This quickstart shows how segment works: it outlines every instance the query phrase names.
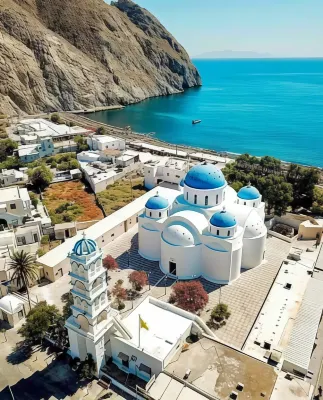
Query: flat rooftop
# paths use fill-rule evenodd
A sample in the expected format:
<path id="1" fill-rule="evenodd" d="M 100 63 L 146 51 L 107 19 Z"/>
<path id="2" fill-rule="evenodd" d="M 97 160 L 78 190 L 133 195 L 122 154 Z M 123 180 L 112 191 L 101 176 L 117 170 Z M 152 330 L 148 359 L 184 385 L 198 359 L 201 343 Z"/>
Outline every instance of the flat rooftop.
<path id="1" fill-rule="evenodd" d="M 139 315 L 147 325 L 149 329 L 141 329 L 140 336 L 141 340 L 140 348 L 142 348 L 144 352 L 148 353 L 161 360 L 164 360 L 177 343 L 184 333 L 188 331 L 192 325 L 192 321 L 170 310 L 162 308 L 159 306 L 152 303 L 148 296 L 129 316 L 122 320 L 123 325 L 130 331 L 133 336 L 130 341 L 137 347 L 139 342 Z M 130 342 L 124 339 L 119 339 L 128 343 Z"/>
<path id="2" fill-rule="evenodd" d="M 30 200 L 28 192 L 26 188 L 20 188 L 20 189 L 16 186 L 13 187 L 3 188 L 0 189 L 0 202 L 14 201 L 15 200 L 21 199 L 25 201 Z"/>
<path id="3" fill-rule="evenodd" d="M 181 353 L 172 360 L 166 368 L 167 372 L 177 377 L 182 379 L 188 369 L 192 371 L 186 381 L 210 395 L 222 400 L 228 399 L 232 391 L 238 392 L 238 400 L 257 399 L 269 399 L 277 379 L 277 375 L 273 367 L 227 346 L 219 343 L 214 340 L 204 337 L 197 342 L 190 345 L 187 351 Z M 245 387 L 241 392 L 236 389 L 239 382 Z M 167 397 L 167 400 L 175 400 L 176 397 Z"/>
<path id="4" fill-rule="evenodd" d="M 93 139 L 94 139 L 103 144 L 106 143 L 118 141 L 124 141 L 124 139 L 121 139 L 117 137 L 114 137 L 106 135 L 93 135 Z"/>

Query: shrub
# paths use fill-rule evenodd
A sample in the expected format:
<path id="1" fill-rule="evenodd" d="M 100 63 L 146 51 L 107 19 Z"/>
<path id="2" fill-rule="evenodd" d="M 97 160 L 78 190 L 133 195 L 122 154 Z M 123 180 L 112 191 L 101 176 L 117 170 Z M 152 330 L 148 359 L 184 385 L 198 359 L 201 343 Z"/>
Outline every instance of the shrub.
<path id="1" fill-rule="evenodd" d="M 50 118 L 53 123 L 60 123 L 62 122 L 60 117 L 58 113 L 53 113 Z"/>
<path id="2" fill-rule="evenodd" d="M 119 268 L 119 266 L 117 262 L 111 255 L 107 255 L 103 260 L 103 266 L 108 270 L 115 270 Z"/>
<path id="3" fill-rule="evenodd" d="M 96 371 L 95 367 L 95 363 L 93 359 L 93 356 L 89 353 L 88 352 L 86 359 L 82 362 L 80 364 L 78 371 L 81 379 L 91 379 L 95 373 Z"/>
<path id="4" fill-rule="evenodd" d="M 49 235 L 43 235 L 41 239 L 41 244 L 48 244 L 49 242 Z"/>
<path id="5" fill-rule="evenodd" d="M 224 320 L 229 318 L 231 314 L 228 309 L 228 305 L 227 305 L 223 303 L 219 303 L 212 311 L 211 314 L 211 318 L 217 322 L 221 322 Z"/>
<path id="6" fill-rule="evenodd" d="M 201 310 L 205 307 L 208 302 L 208 295 L 204 289 L 201 283 L 197 281 L 191 281 L 187 282 L 179 282 L 174 285 L 172 293 L 169 300 L 170 302 L 187 311 L 192 312 L 197 312 Z"/>
<path id="7" fill-rule="evenodd" d="M 120 301 L 118 305 L 118 310 L 120 311 L 124 309 L 125 307 L 125 303 L 121 301 Z"/>
<path id="8" fill-rule="evenodd" d="M 4 139 L 8 138 L 8 134 L 6 132 L 2 131 L 0 131 L 0 139 Z"/>
<path id="9" fill-rule="evenodd" d="M 46 251 L 44 249 L 40 248 L 39 248 L 36 253 L 37 253 L 38 257 L 41 257 L 46 254 Z"/>
<path id="10" fill-rule="evenodd" d="M 104 127 L 102 126 L 98 128 L 97 127 L 96 134 L 100 135 L 104 135 L 107 134 L 107 129 Z"/>
<path id="11" fill-rule="evenodd" d="M 30 192 L 29 193 L 32 205 L 34 206 L 37 211 L 37 206 L 39 202 L 39 201 L 36 195 L 34 194 L 36 193 Z"/>
<path id="12" fill-rule="evenodd" d="M 123 283 L 123 281 L 122 280 L 118 280 L 114 286 L 112 290 L 112 294 L 116 299 L 118 307 L 118 309 L 123 304 L 123 300 L 126 300 L 127 296 L 127 292 L 125 288 L 122 287 Z"/>
<path id="13" fill-rule="evenodd" d="M 137 290 L 135 291 L 140 291 L 144 286 L 148 284 L 148 280 L 147 275 L 144 271 L 133 271 L 129 276 L 128 278 L 130 283 L 132 284 L 133 289 Z"/>

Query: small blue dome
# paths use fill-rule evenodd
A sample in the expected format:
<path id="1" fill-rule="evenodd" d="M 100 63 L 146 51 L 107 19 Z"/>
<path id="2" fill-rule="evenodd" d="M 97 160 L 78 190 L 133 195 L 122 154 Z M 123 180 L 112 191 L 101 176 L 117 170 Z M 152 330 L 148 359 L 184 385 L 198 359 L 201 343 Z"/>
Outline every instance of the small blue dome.
<path id="1" fill-rule="evenodd" d="M 85 238 L 85 235 L 83 235 L 83 239 L 80 240 L 76 242 L 73 249 L 73 253 L 77 255 L 77 256 L 81 256 L 88 255 L 96 251 L 97 249 L 97 245 L 95 241 L 94 240 Z"/>
<path id="2" fill-rule="evenodd" d="M 184 180 L 183 178 L 180 182 L 180 186 L 183 187 L 184 187 Z"/>
<path id="3" fill-rule="evenodd" d="M 217 212 L 211 217 L 210 222 L 211 225 L 222 228 L 228 228 L 232 227 L 236 225 L 236 220 L 234 216 L 230 213 L 224 210 Z"/>
<path id="4" fill-rule="evenodd" d="M 212 164 L 207 164 L 203 165 L 201 164 L 193 167 L 186 175 L 184 183 L 188 186 L 192 188 L 203 190 L 214 189 L 219 188 L 225 185 L 226 183 L 225 179 L 222 172 Z"/>
<path id="5" fill-rule="evenodd" d="M 156 195 L 150 198 L 147 202 L 145 206 L 146 208 L 154 210 L 162 209 L 167 208 L 169 204 L 167 199 L 157 194 Z"/>
<path id="6" fill-rule="evenodd" d="M 249 185 L 240 189 L 238 193 L 238 197 L 241 199 L 246 200 L 254 200 L 259 198 L 260 196 L 260 194 L 258 190 L 254 187 L 250 185 Z"/>

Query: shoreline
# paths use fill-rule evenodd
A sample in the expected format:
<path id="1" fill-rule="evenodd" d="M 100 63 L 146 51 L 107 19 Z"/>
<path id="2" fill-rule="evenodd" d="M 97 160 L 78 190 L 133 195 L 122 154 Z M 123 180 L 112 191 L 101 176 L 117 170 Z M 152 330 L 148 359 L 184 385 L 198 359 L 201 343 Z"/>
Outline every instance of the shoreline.
<path id="1" fill-rule="evenodd" d="M 217 152 L 219 151 L 199 147 L 195 147 L 183 144 L 175 144 L 156 138 L 151 135 L 137 132 L 129 131 L 124 128 L 110 125 L 94 120 L 85 116 L 80 113 L 75 114 L 72 112 L 66 112 L 68 114 L 67 120 L 71 120 L 79 125 L 82 124 L 89 128 L 91 124 L 93 129 L 102 126 L 108 129 L 108 134 L 112 135 L 116 135 L 126 139 L 134 140 L 143 139 L 142 141 L 148 144 L 159 146 L 164 145 L 162 146 L 173 150 L 177 150 L 185 152 L 189 155 L 191 153 L 200 152 L 214 156 L 235 160 L 239 156 L 243 154 L 250 154 L 248 153 L 238 153 L 227 151 Z M 304 164 L 298 162 L 286 161 L 279 159 L 284 166 L 289 166 L 290 164 L 294 164 L 309 168 L 314 168 L 322 171 L 322 167 Z M 260 158 L 263 156 L 254 156 Z M 65 111 L 60 114 L 65 114 Z"/>

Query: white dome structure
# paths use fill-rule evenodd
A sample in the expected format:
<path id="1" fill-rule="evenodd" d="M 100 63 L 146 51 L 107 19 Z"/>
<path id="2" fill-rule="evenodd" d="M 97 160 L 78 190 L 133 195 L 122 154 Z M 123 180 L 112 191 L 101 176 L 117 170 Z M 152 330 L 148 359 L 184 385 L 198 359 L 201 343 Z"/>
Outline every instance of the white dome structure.
<path id="1" fill-rule="evenodd" d="M 214 164 L 200 164 L 191 169 L 179 186 L 178 196 L 173 200 L 161 199 L 155 196 L 147 202 L 145 211 L 139 218 L 139 253 L 145 258 L 158 261 L 162 272 L 182 280 L 203 277 L 210 281 L 223 284 L 231 282 L 239 278 L 242 269 L 253 268 L 261 264 L 264 256 L 267 232 L 264 222 L 264 204 L 261 200 L 261 195 L 256 188 L 249 185 L 241 189 L 237 195 L 233 188 L 229 187 L 221 171 Z"/>
<path id="2" fill-rule="evenodd" d="M 174 246 L 190 246 L 194 245 L 194 238 L 191 232 L 186 227 L 179 225 L 173 225 L 166 227 L 162 234 L 163 239 L 168 243 Z"/>

